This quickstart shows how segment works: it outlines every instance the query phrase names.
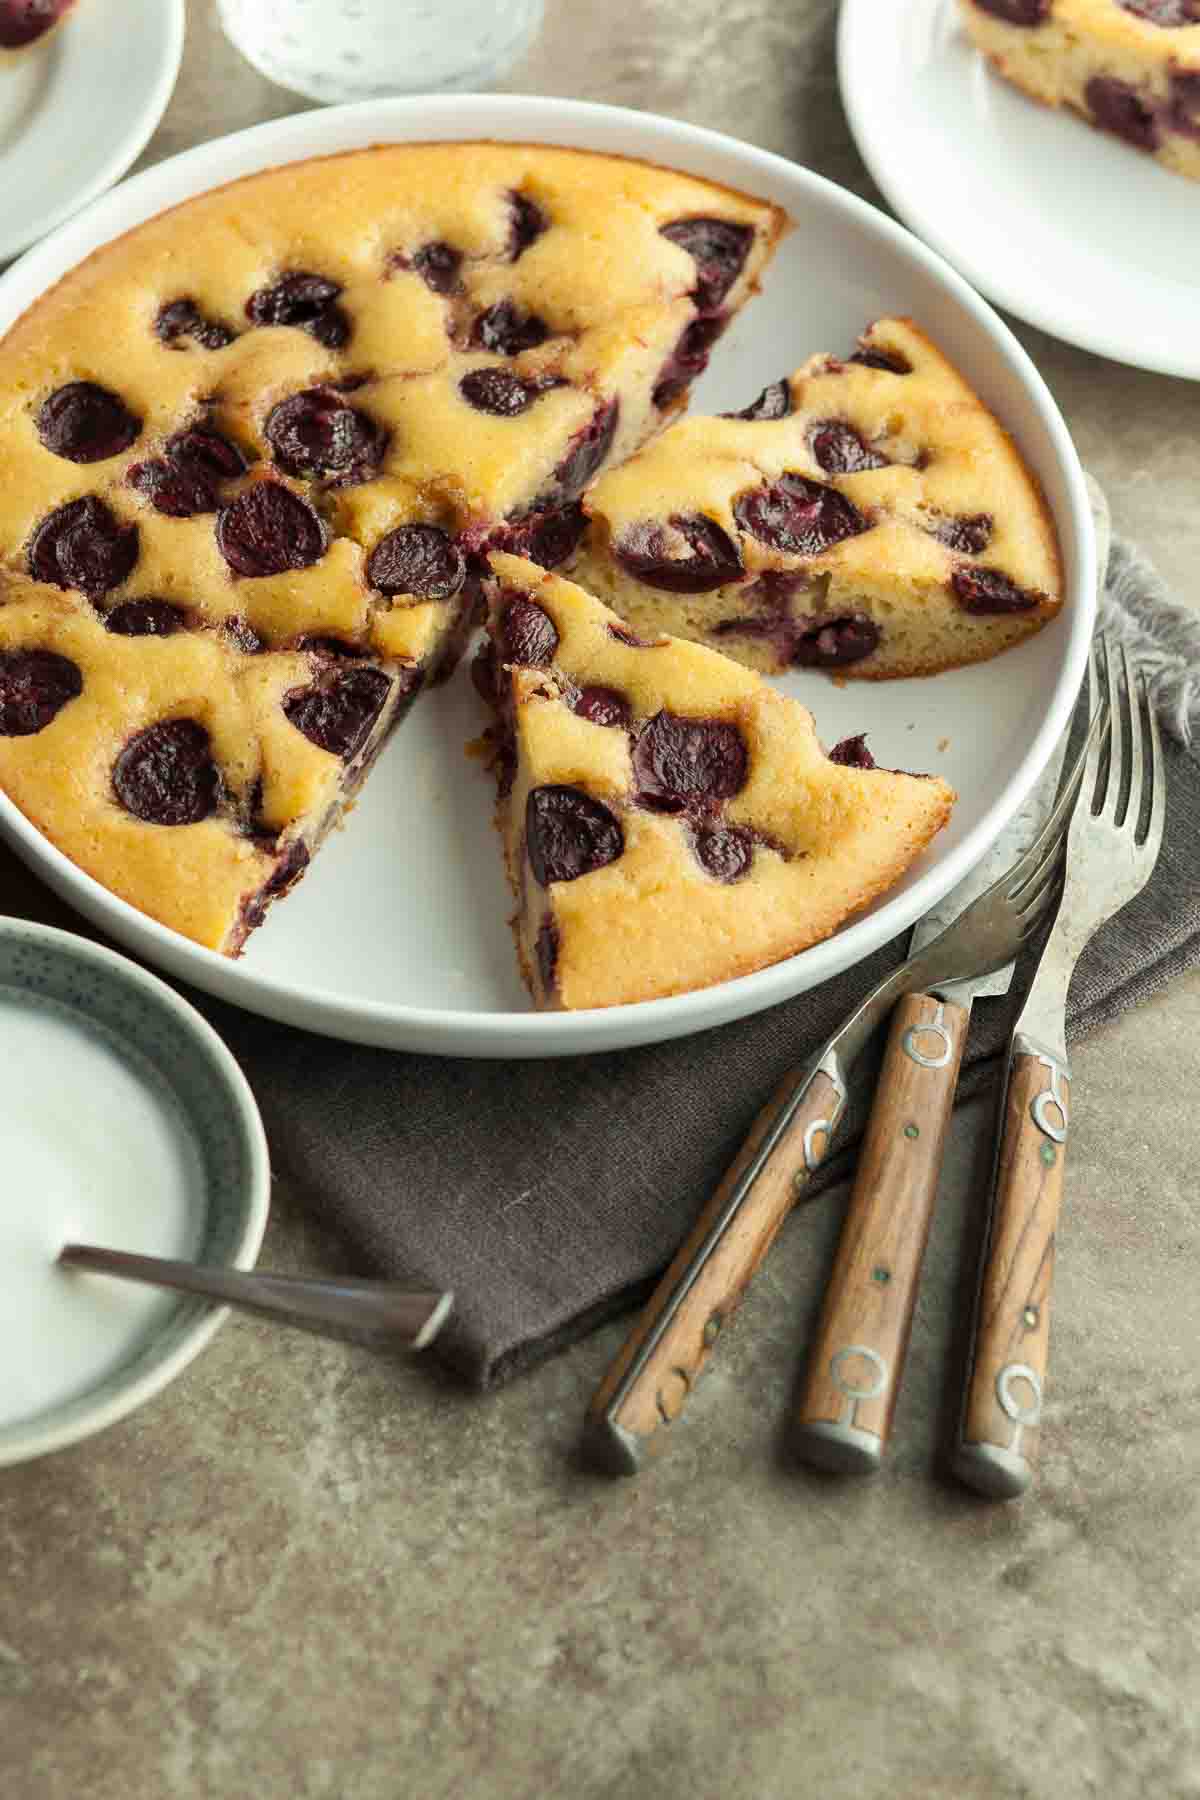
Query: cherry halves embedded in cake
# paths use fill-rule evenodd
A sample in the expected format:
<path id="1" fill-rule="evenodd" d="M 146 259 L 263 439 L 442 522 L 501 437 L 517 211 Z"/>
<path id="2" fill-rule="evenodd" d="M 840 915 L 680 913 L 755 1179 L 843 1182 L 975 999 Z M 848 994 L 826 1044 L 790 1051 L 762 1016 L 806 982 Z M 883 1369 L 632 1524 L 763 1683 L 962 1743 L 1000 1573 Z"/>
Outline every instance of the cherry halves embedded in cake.
<path id="1" fill-rule="evenodd" d="M 780 960 L 820 940 L 896 881 L 948 818 L 955 796 L 944 781 L 874 768 L 860 738 L 824 752 L 807 709 L 731 661 L 701 646 L 663 637 L 644 639 L 581 588 L 520 558 L 491 556 L 489 641 L 478 683 L 495 707 L 494 745 L 500 797 L 497 817 L 518 909 L 515 924 L 523 972 L 537 1005 L 573 1009 L 638 1001 L 710 985 Z"/>
<path id="2" fill-rule="evenodd" d="M 546 147 L 466 143 L 383 147 L 269 171 L 185 203 L 99 251 L 38 302 L 7 334 L 0 364 L 0 783 L 51 839 L 114 892 L 205 945 L 235 952 L 271 897 L 297 876 L 408 697 L 452 669 L 480 603 L 481 551 L 498 542 L 551 562 L 569 553 L 581 527 L 578 493 L 613 458 L 626 455 L 680 406 L 715 334 L 754 288 L 784 221 L 778 210 L 707 182 L 625 159 Z"/>
<path id="3" fill-rule="evenodd" d="M 908 320 L 883 319 L 871 327 L 850 359 L 815 356 L 796 374 L 772 384 L 740 414 L 680 420 L 621 467 L 602 476 L 585 498 L 589 529 L 566 570 L 638 627 L 703 640 L 759 670 L 779 671 L 795 663 L 873 679 L 930 673 L 990 657 L 1042 627 L 1062 606 L 1062 586 L 1053 527 L 1040 493 L 1006 433 L 944 356 Z"/>
<path id="4" fill-rule="evenodd" d="M 1200 0 L 959 0 L 960 17 L 973 41 L 1002 75 L 1043 104 L 1069 107 L 1092 124 L 1155 156 L 1166 168 L 1200 180 Z"/>

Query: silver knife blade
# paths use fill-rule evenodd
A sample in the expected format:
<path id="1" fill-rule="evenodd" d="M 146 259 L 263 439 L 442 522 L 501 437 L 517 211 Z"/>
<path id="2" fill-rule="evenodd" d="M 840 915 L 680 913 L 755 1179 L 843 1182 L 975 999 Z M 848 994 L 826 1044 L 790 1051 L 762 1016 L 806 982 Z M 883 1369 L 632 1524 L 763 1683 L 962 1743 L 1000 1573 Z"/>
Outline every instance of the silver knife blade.
<path id="1" fill-rule="evenodd" d="M 1043 827 L 1054 804 L 1067 744 L 1068 730 L 1055 748 L 1044 772 L 1023 807 L 976 866 L 914 926 L 909 944 L 910 957 L 955 921 L 966 908 L 1025 853 Z M 1012 961 L 996 972 L 971 979 L 932 986 L 932 993 L 970 1009 L 975 999 L 1004 995 L 1010 987 L 1015 965 Z M 1089 478 L 1088 487 L 1097 547 L 1097 561 L 1101 583 L 1107 566 L 1111 531 L 1109 508 L 1102 490 Z"/>

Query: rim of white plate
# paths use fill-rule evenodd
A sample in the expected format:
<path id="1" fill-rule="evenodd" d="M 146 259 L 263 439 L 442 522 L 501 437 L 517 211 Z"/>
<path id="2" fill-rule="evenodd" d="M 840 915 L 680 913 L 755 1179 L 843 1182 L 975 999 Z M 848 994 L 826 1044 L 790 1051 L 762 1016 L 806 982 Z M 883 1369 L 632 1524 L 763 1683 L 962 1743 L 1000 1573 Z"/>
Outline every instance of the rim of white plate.
<path id="1" fill-rule="evenodd" d="M 590 102 L 521 96 L 454 94 L 367 101 L 290 115 L 182 152 L 124 182 L 62 225 L 0 277 L 0 332 L 85 255 L 180 201 L 268 167 L 388 142 L 472 140 L 542 142 L 636 156 L 753 191 L 770 192 L 782 183 L 832 207 L 940 285 L 970 316 L 1024 387 L 1054 450 L 1069 507 L 1055 519 L 1071 581 L 1062 668 L 1053 701 L 1006 788 L 962 841 L 885 905 L 799 955 L 717 986 L 617 1007 L 566 1012 L 475 1011 L 405 1006 L 294 986 L 194 944 L 114 896 L 52 845 L 6 796 L 0 793 L 0 830 L 28 862 L 79 911 L 172 974 L 250 1011 L 346 1040 L 452 1055 L 575 1054 L 660 1041 L 763 1010 L 856 963 L 910 926 L 969 871 L 1024 802 L 1067 724 L 1085 669 L 1095 605 L 1094 537 L 1083 471 L 1062 415 L 1031 359 L 990 305 L 937 253 L 874 207 L 810 170 L 730 136 L 652 114 Z"/>

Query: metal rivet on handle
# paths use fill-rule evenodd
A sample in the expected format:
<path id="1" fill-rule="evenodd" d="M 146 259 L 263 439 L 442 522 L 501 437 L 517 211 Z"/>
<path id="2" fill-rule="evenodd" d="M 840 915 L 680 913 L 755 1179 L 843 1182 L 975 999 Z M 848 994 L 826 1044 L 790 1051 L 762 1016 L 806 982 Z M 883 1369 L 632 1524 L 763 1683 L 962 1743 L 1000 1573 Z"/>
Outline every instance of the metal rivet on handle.
<path id="1" fill-rule="evenodd" d="M 806 1170 L 811 1173 L 818 1167 L 826 1152 L 831 1125 L 829 1120 L 822 1118 L 811 1122 L 806 1128 L 803 1139 L 803 1151 Z M 816 1137 L 821 1134 L 825 1140 L 818 1153 L 816 1147 Z"/>
<path id="2" fill-rule="evenodd" d="M 944 1006 L 938 1003 L 934 1019 L 913 1024 L 904 1032 L 901 1042 L 902 1049 L 913 1061 L 925 1068 L 935 1069 L 947 1066 L 952 1056 L 952 1042 L 950 1034 L 942 1022 L 944 1015 Z M 918 1038 L 932 1034 L 939 1042 L 942 1049 L 935 1055 L 929 1055 L 918 1048 Z"/>

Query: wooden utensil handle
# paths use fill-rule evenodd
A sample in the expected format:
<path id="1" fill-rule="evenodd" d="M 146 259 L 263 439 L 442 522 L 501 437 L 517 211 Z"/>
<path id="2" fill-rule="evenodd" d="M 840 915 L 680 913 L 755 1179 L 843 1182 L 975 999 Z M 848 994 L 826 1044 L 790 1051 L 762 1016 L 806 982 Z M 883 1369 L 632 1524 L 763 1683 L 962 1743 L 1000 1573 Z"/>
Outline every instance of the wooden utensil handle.
<path id="1" fill-rule="evenodd" d="M 845 1088 L 824 1069 L 790 1075 L 760 1113 L 741 1151 L 673 1260 L 590 1404 L 585 1423 L 585 1446 L 590 1456 L 613 1473 L 634 1474 L 661 1446 L 667 1429 L 678 1417 L 721 1332 L 726 1327 L 800 1191 L 824 1159 L 845 1102 Z M 796 1102 L 794 1115 L 728 1220 L 721 1221 L 784 1109 Z"/>
<path id="2" fill-rule="evenodd" d="M 803 1386 L 794 1433 L 795 1450 L 804 1461 L 843 1473 L 869 1473 L 879 1468 L 885 1453 L 902 1376 L 947 1130 L 969 1019 L 966 1008 L 918 993 L 902 999 L 895 1008 L 874 1105 L 861 1150 L 856 1177 Z"/>
<path id="3" fill-rule="evenodd" d="M 1066 1068 L 1054 1057 L 1029 1048 L 1013 1055 L 1006 1092 L 991 1217 L 973 1330 L 974 1348 L 953 1464 L 959 1479 L 992 1498 L 1015 1498 L 1029 1487 L 1035 1472 L 1048 1346 L 1055 1239 L 1064 1178 L 1070 1087 Z"/>

